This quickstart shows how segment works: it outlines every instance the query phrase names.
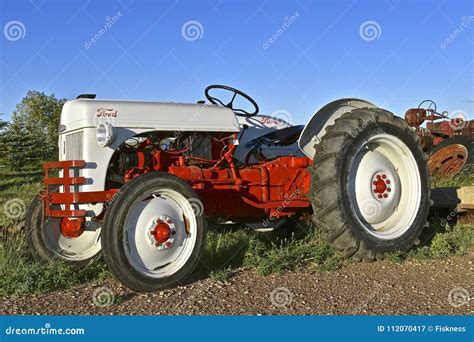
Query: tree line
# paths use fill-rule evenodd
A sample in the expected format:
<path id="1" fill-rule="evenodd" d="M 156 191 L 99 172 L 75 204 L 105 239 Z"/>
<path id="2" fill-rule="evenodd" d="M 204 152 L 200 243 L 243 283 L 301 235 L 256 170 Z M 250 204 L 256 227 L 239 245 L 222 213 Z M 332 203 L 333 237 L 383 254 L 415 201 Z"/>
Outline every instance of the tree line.
<path id="1" fill-rule="evenodd" d="M 57 99 L 54 94 L 48 95 L 38 91 L 28 91 L 25 97 L 16 106 L 12 116 L 11 121 L 7 122 L 0 117 L 0 164 L 3 168 L 14 169 L 19 169 L 26 166 L 37 166 L 42 162 L 48 160 L 57 160 L 58 150 L 58 128 L 61 111 L 66 99 Z"/>

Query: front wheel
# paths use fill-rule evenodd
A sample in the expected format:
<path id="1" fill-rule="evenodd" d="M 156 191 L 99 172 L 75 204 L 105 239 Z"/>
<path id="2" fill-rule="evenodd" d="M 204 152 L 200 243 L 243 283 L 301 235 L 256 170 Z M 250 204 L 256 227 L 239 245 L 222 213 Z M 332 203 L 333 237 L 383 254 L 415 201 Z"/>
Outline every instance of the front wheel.
<path id="1" fill-rule="evenodd" d="M 46 263 L 54 259 L 62 260 L 69 264 L 81 266 L 86 265 L 100 253 L 101 247 L 100 241 L 101 227 L 101 223 L 94 221 L 84 222 L 66 218 L 44 217 L 43 212 L 44 202 L 38 194 L 33 200 L 25 216 L 25 228 L 28 246 L 30 252 L 36 260 Z"/>
<path id="2" fill-rule="evenodd" d="M 190 185 L 177 177 L 163 172 L 152 172 L 135 178 L 124 186 L 106 211 L 102 236 L 103 255 L 109 268 L 116 278 L 127 287 L 142 292 L 150 292 L 178 285 L 182 285 L 194 270 L 203 252 L 206 227 L 203 207 L 198 197 Z"/>
<path id="3" fill-rule="evenodd" d="M 352 111 L 335 120 L 335 124 L 328 127 L 327 132 L 319 144 L 315 146 L 316 152 L 312 166 L 311 200 L 314 212 L 313 219 L 316 227 L 321 229 L 323 237 L 345 256 L 360 260 L 373 260 L 394 251 L 406 251 L 418 242 L 418 238 L 427 222 L 428 211 L 430 203 L 429 190 L 429 177 L 425 156 L 418 143 L 418 136 L 400 119 L 395 117 L 389 112 L 381 109 L 365 108 Z"/>

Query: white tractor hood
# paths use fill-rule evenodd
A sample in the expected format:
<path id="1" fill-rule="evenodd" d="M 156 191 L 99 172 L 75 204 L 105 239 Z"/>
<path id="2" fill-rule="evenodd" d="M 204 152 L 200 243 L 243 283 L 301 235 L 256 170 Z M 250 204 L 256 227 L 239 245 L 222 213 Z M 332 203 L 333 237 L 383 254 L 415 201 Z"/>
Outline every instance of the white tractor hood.
<path id="1" fill-rule="evenodd" d="M 89 127 L 96 127 L 99 122 L 105 121 L 111 123 L 114 127 L 132 129 L 148 129 L 164 131 L 191 131 L 224 132 L 240 132 L 239 124 L 233 111 L 227 108 L 213 105 L 151 102 L 141 101 L 78 99 L 66 102 L 62 110 L 60 124 L 64 126 L 61 134 Z"/>

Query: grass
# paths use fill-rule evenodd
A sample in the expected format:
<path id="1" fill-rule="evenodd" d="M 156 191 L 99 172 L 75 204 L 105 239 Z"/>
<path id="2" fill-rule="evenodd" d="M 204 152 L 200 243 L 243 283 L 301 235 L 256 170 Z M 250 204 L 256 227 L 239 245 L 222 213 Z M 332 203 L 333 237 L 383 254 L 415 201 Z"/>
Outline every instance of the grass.
<path id="1" fill-rule="evenodd" d="M 433 237 L 427 240 L 421 245 L 413 249 L 406 253 L 399 252 L 397 251 L 390 254 L 387 259 L 394 263 L 402 263 L 406 260 L 413 259 L 423 260 L 430 259 L 435 259 L 440 260 L 445 259 L 453 255 L 466 255 L 470 249 L 474 248 L 474 225 L 460 225 L 460 224 L 447 229 L 438 227 L 439 231 L 435 233 Z"/>
<path id="2" fill-rule="evenodd" d="M 21 222 L 23 219 L 28 206 L 32 199 L 39 193 L 42 188 L 41 182 L 44 174 L 40 166 L 31 165 L 19 171 L 17 171 L 5 168 L 0 168 L 0 228 L 5 227 L 11 227 Z"/>
<path id="3" fill-rule="evenodd" d="M 45 265 L 31 259 L 27 251 L 27 247 L 25 238 L 23 234 L 11 234 L 4 238 L 0 244 L 0 295 L 18 295 L 44 292 L 67 288 L 93 280 L 99 280 L 107 278 L 109 275 L 104 263 L 100 258 L 83 268 L 71 267 L 65 263 L 58 260 Z"/>
<path id="4" fill-rule="evenodd" d="M 340 260 L 336 257 L 332 248 L 321 239 L 317 233 L 299 239 L 293 238 L 281 240 L 270 239 L 263 233 L 255 233 L 242 229 L 222 232 L 216 230 L 210 231 L 207 238 L 205 254 L 198 269 L 201 274 L 210 276 L 217 279 L 227 279 L 234 269 L 242 267 L 254 269 L 261 275 L 266 275 L 295 269 L 311 262 L 317 269 L 326 270 L 337 268 Z"/>
<path id="5" fill-rule="evenodd" d="M 201 277 L 211 277 L 214 281 L 225 282 L 229 280 L 236 269 L 243 268 L 253 269 L 261 276 L 297 269 L 303 266 L 311 265 L 317 271 L 331 271 L 340 267 L 344 262 L 332 248 L 315 232 L 301 238 L 289 238 L 281 240 L 270 239 L 263 233 L 255 233 L 241 229 L 210 229 L 206 241 L 205 252 L 196 272 Z M 99 258 L 85 268 L 78 269 L 59 261 L 52 262 L 47 265 L 40 264 L 29 257 L 24 235 L 20 233 L 6 235 L 0 243 L 0 295 L 21 295 L 63 289 L 90 281 L 104 279 L 111 276 L 102 259 Z M 408 259 L 444 259 L 452 255 L 465 255 L 469 249 L 474 247 L 474 230 L 472 225 L 457 225 L 452 228 L 436 227 L 435 232 L 425 243 L 406 253 L 395 252 L 388 255 L 388 260 L 397 263 L 401 263 Z M 0 168 L 0 211 L 8 200 L 16 197 L 25 203 L 25 210 L 31 199 L 41 190 L 42 171 L 34 167 L 22 169 L 22 173 Z M 449 182 L 437 183 L 438 186 L 461 186 L 474 184 L 472 168 Z M 10 227 L 22 221 L 23 214 L 14 219 L 5 216 L 2 211 L 0 218 L 0 227 Z"/>
<path id="6" fill-rule="evenodd" d="M 209 232 L 204 255 L 196 273 L 204 277 L 211 277 L 214 281 L 227 282 L 237 268 L 253 269 L 261 276 L 297 269 L 310 264 L 317 271 L 331 271 L 340 267 L 344 262 L 332 248 L 322 240 L 317 232 L 300 239 L 290 239 L 274 242 L 256 233 L 240 230 L 219 232 L 214 230 Z M 81 269 L 69 266 L 63 262 L 57 261 L 44 265 L 32 260 L 28 254 L 24 236 L 20 234 L 7 236 L 0 244 L 0 295 L 20 295 L 32 293 L 38 293 L 67 288 L 90 281 L 108 278 L 110 275 L 103 261 L 99 258 L 86 267 Z M 460 255 L 465 254 L 474 244 L 474 227 L 457 225 L 453 230 L 442 233 L 437 233 L 430 243 L 404 254 L 398 252 L 390 254 L 388 258 L 391 262 L 401 263 L 407 259 L 443 259 L 455 254 Z"/>
<path id="7" fill-rule="evenodd" d="M 448 179 L 439 179 L 433 178 L 432 186 L 433 188 L 438 187 L 455 187 L 470 186 L 474 186 L 474 165 L 468 165 L 463 168 L 461 172 L 453 177 Z"/>

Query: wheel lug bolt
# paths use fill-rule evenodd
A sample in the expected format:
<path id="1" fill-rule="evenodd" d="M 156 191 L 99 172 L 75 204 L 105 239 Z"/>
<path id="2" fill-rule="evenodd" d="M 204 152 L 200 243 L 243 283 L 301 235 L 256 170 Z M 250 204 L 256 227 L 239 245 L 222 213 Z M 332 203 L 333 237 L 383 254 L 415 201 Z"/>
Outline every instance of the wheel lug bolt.
<path id="1" fill-rule="evenodd" d="M 389 196 L 386 194 L 384 194 L 383 197 L 386 198 Z"/>
<path id="2" fill-rule="evenodd" d="M 391 188 L 387 188 L 387 190 L 386 188 L 387 192 L 391 192 Z"/>
<path id="3" fill-rule="evenodd" d="M 373 189 L 373 192 L 376 193 L 377 193 L 377 189 Z"/>
<path id="4" fill-rule="evenodd" d="M 176 231 L 172 231 L 171 234 L 174 235 L 176 234 Z"/>
<path id="5" fill-rule="evenodd" d="M 391 183 L 390 180 L 386 180 L 386 182 L 385 180 L 386 184 L 390 184 Z"/>
<path id="6" fill-rule="evenodd" d="M 379 193 L 378 198 L 382 198 L 382 194 L 381 196 Z"/>
<path id="7" fill-rule="evenodd" d="M 373 183 L 373 185 L 377 185 L 377 181 L 373 181 L 372 185 Z"/>
<path id="8" fill-rule="evenodd" d="M 171 242 L 166 242 L 165 245 L 166 247 L 170 247 L 172 245 Z"/>
<path id="9" fill-rule="evenodd" d="M 382 177 L 379 175 L 377 175 L 376 178 L 379 179 Z"/>
<path id="10" fill-rule="evenodd" d="M 386 177 L 386 175 L 382 175 L 382 178 L 385 179 Z"/>
<path id="11" fill-rule="evenodd" d="M 156 242 L 155 245 L 157 247 L 161 246 L 161 243 Z"/>

